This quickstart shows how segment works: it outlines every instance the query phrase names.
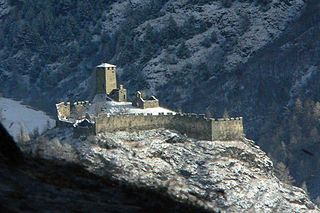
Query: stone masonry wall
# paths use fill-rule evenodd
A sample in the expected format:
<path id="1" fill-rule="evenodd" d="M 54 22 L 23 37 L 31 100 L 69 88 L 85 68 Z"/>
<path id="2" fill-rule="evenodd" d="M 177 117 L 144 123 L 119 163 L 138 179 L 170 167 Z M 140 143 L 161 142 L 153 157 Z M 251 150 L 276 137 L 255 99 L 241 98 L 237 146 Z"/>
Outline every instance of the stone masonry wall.
<path id="1" fill-rule="evenodd" d="M 60 102 L 62 103 L 56 104 L 56 107 L 58 115 L 58 119 L 66 119 L 70 117 L 71 113 L 71 111 L 70 102 Z"/>
<path id="2" fill-rule="evenodd" d="M 169 128 L 180 132 L 181 133 L 185 134 L 190 137 L 196 138 L 202 140 L 211 140 L 211 119 L 208 119 L 203 116 L 205 115 L 187 114 L 176 114 L 174 117 L 173 122 L 171 123 Z"/>
<path id="3" fill-rule="evenodd" d="M 220 119 L 213 121 L 212 122 L 212 139 L 223 140 L 234 140 L 243 138 L 244 136 L 243 121 L 241 117 L 237 118 L 234 118 Z"/>
<path id="4" fill-rule="evenodd" d="M 148 108 L 152 108 L 159 107 L 159 101 L 157 100 L 145 100 L 143 103 L 143 107 L 141 108 L 145 109 Z"/>
<path id="5" fill-rule="evenodd" d="M 108 131 L 110 132 L 122 130 L 143 130 L 159 128 L 169 128 L 169 127 L 172 122 L 174 118 L 174 115 L 160 115 L 156 116 L 152 115 L 137 115 L 133 114 L 123 115 L 109 116 L 106 114 L 101 114 L 97 117 L 96 122 L 96 133 L 98 133 L 104 131 Z"/>
<path id="6" fill-rule="evenodd" d="M 87 101 L 79 101 L 81 102 L 76 102 L 73 104 L 71 104 L 70 110 L 71 112 L 70 117 L 71 117 L 78 120 L 78 119 L 82 119 L 85 118 L 85 114 L 86 110 L 91 104 Z"/>
<path id="7" fill-rule="evenodd" d="M 111 132 L 116 131 L 124 130 L 128 131 L 133 130 L 143 130 L 161 128 L 165 128 L 175 130 L 190 137 L 196 138 L 202 140 L 221 140 L 240 139 L 244 136 L 243 131 L 242 118 L 221 120 L 210 119 L 206 118 L 202 115 L 188 114 L 178 114 L 174 115 L 170 113 L 166 115 L 136 115 L 132 114 L 126 115 L 109 116 L 106 114 L 100 114 L 96 120 L 96 133 L 107 131 Z"/>
<path id="8" fill-rule="evenodd" d="M 72 119 L 75 120 L 83 119 L 86 115 L 85 115 L 86 110 L 91 104 L 90 102 L 86 101 L 82 101 L 80 102 L 71 103 L 69 102 L 62 102 L 58 104 L 56 104 L 56 107 L 58 116 L 58 120 L 64 121 Z"/>

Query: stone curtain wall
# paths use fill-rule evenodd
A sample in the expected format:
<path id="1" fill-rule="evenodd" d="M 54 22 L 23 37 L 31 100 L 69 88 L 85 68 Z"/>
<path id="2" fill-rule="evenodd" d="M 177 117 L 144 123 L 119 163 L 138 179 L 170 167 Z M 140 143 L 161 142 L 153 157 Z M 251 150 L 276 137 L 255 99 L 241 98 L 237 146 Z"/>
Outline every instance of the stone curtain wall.
<path id="1" fill-rule="evenodd" d="M 239 118 L 234 118 L 220 119 L 212 121 L 212 139 L 223 140 L 234 140 L 243 138 L 244 136 L 243 121 L 241 117 Z"/>
<path id="2" fill-rule="evenodd" d="M 106 114 L 100 114 L 96 120 L 96 133 L 107 131 L 111 132 L 123 130 L 129 131 L 132 130 L 143 130 L 161 128 L 165 128 L 175 130 L 188 136 L 202 140 L 223 140 L 240 139 L 244 137 L 243 129 L 242 118 L 230 119 L 222 119 L 218 120 L 205 118 L 206 117 L 193 114 L 178 114 L 174 115 L 170 113 L 166 115 L 136 115 L 132 114 L 126 115 L 109 116 Z"/>
<path id="3" fill-rule="evenodd" d="M 72 104 L 70 108 L 71 108 L 71 117 L 75 119 L 81 119 L 85 118 L 86 114 L 85 116 L 86 109 L 92 104 L 87 101 L 82 101 L 80 102 L 76 102 L 73 104 Z"/>
<path id="4" fill-rule="evenodd" d="M 71 111 L 70 102 L 62 102 L 58 104 L 56 104 L 56 107 L 58 116 L 58 120 L 63 120 L 69 118 L 71 114 Z"/>
<path id="5" fill-rule="evenodd" d="M 161 128 L 169 128 L 174 119 L 175 116 L 173 114 L 165 115 L 137 115 L 133 114 L 123 115 L 109 116 L 106 114 L 101 114 L 97 117 L 96 122 L 96 133 L 107 131 L 111 132 L 115 131 L 124 130 L 143 130 Z"/>
<path id="6" fill-rule="evenodd" d="M 211 124 L 212 120 L 204 117 L 204 115 L 188 114 L 176 114 L 174 117 L 173 121 L 170 125 L 170 128 L 179 132 L 187 135 L 188 136 L 202 140 L 212 140 L 211 133 Z"/>

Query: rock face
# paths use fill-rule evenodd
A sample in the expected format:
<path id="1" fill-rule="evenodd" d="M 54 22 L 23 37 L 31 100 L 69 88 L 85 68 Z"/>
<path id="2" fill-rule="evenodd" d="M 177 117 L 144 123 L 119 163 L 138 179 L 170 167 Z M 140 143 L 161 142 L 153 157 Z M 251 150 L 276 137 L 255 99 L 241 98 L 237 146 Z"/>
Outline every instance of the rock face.
<path id="1" fill-rule="evenodd" d="M 274 176 L 272 161 L 250 140 L 221 142 L 197 141 L 168 130 L 161 129 L 128 133 L 129 132 L 106 133 L 79 139 L 72 138 L 72 130 L 53 129 L 37 141 L 24 144 L 23 150 L 39 157 L 63 160 L 81 165 L 89 171 L 99 176 L 109 177 L 126 185 L 133 186 L 165 194 L 178 202 L 189 204 L 211 212 L 320 212 L 310 200 L 302 189 L 284 184 Z"/>
<path id="2" fill-rule="evenodd" d="M 3 212 L 107 212 L 117 213 L 128 212 L 132 213 L 157 212 L 202 212 L 202 210 L 188 205 L 176 202 L 158 193 L 137 189 L 127 188 L 109 179 L 96 176 L 76 165 L 67 165 L 51 161 L 40 159 L 36 160 L 28 157 L 23 157 L 21 152 L 13 140 L 0 123 L 0 211 Z"/>

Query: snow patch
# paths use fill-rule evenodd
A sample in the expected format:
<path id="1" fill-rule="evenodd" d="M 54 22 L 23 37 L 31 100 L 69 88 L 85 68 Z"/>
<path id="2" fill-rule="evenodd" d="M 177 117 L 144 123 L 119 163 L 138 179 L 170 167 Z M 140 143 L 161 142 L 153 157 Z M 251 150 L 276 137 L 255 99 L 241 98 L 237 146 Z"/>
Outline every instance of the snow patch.
<path id="1" fill-rule="evenodd" d="M 96 96 L 94 100 L 92 105 L 88 108 L 88 113 L 91 117 L 92 115 L 94 116 L 100 113 L 100 112 L 109 113 L 110 115 L 127 114 L 140 114 L 149 115 L 147 114 L 157 115 L 162 114 L 160 113 L 166 114 L 170 113 L 175 114 L 175 112 L 165 108 L 161 107 L 142 109 L 134 107 L 131 102 L 122 102 L 108 101 L 101 99 L 101 97 Z"/>
<path id="2" fill-rule="evenodd" d="M 19 137 L 21 131 L 25 132 L 30 134 L 37 130 L 39 131 L 39 134 L 41 134 L 47 130 L 55 127 L 55 120 L 52 119 L 47 115 L 44 112 L 36 110 L 24 105 L 20 102 L 5 98 L 0 97 L 0 121 L 12 136 L 17 140 Z"/>

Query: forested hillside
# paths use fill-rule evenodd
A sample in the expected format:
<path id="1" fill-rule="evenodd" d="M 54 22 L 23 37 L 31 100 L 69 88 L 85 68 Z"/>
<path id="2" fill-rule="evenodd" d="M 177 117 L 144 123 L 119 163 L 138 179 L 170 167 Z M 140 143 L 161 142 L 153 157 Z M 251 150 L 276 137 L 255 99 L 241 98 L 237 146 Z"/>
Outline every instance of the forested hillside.
<path id="1" fill-rule="evenodd" d="M 184 0 L 180 1 L 166 0 L 122 0 L 114 1 L 100 0 L 96 1 L 82 0 L 0 0 L 0 90 L 4 95 L 21 99 L 36 107 L 54 114 L 54 103 L 61 100 L 87 99 L 90 93 L 90 75 L 95 65 L 105 62 L 117 64 L 121 80 L 128 85 L 130 94 L 139 89 L 148 94 L 156 94 L 160 99 L 162 105 L 190 112 L 207 113 L 219 118 L 225 111 L 231 116 L 244 116 L 247 136 L 255 140 L 278 163 L 280 173 L 290 174 L 294 179 L 296 185 L 305 184 L 315 199 L 320 193 L 319 175 L 315 172 L 320 165 L 320 158 L 312 151 L 319 149 L 320 140 L 319 133 L 319 85 L 320 21 L 318 0 Z"/>

